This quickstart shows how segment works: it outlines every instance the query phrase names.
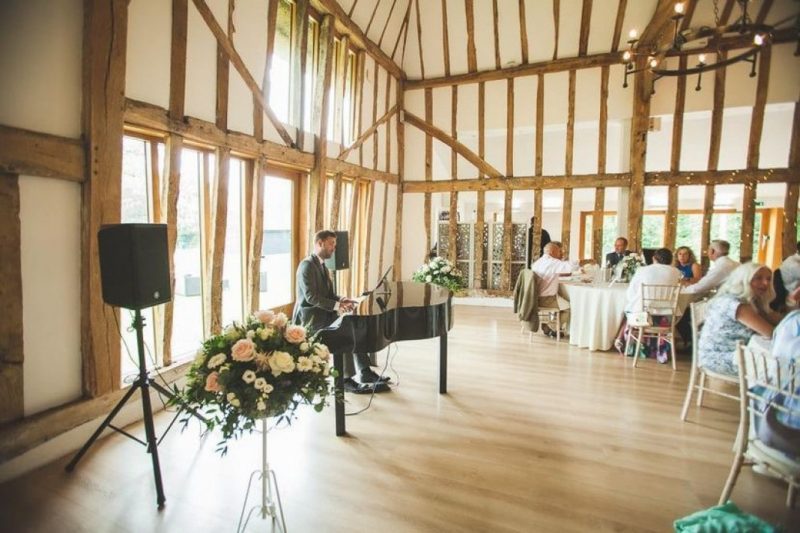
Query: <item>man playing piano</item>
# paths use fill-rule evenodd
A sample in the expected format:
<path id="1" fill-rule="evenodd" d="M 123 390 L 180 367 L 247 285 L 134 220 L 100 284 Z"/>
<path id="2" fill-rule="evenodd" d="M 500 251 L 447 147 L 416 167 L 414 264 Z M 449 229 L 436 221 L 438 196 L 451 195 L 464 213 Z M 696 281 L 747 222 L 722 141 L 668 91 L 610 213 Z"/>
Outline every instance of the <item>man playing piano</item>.
<path id="1" fill-rule="evenodd" d="M 296 300 L 292 318 L 293 323 L 307 325 L 315 331 L 328 326 L 338 318 L 338 314 L 351 312 L 359 302 L 349 297 L 341 297 L 335 294 L 331 277 L 324 261 L 333 256 L 336 245 L 336 233 L 329 230 L 321 230 L 314 236 L 314 253 L 302 260 L 297 269 L 296 278 Z M 352 358 L 344 357 L 344 390 L 358 394 L 389 391 L 388 379 L 375 373 L 370 367 L 369 355 L 365 353 L 353 353 Z M 357 369 L 360 383 L 352 379 Z"/>

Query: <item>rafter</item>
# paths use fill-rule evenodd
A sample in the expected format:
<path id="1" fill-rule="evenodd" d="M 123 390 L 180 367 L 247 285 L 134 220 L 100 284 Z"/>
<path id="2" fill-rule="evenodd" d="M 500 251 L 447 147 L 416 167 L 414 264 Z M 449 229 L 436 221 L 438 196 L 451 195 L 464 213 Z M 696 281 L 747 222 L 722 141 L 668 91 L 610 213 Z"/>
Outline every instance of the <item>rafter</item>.
<path id="1" fill-rule="evenodd" d="M 525 0 L 519 0 L 520 35 L 521 39 L 521 55 L 523 64 L 527 64 L 529 60 L 527 25 L 526 21 Z"/>
<path id="2" fill-rule="evenodd" d="M 421 78 L 425 79 L 425 73 L 423 52 L 422 45 L 420 8 L 419 4 L 419 0 L 415 0 L 415 7 L 416 21 L 418 41 L 418 50 L 419 54 L 420 66 Z"/>
<path id="3" fill-rule="evenodd" d="M 396 104 L 371 126 L 365 131 L 351 144 L 342 150 L 337 159 L 341 160 L 345 160 L 349 154 L 351 152 L 360 146 L 383 124 L 392 118 L 393 115 L 398 112 L 399 106 Z"/>
<path id="4" fill-rule="evenodd" d="M 465 0 L 466 23 L 467 27 L 467 48 L 468 70 L 471 74 L 477 72 L 476 48 L 475 39 L 474 16 L 474 9 L 473 0 Z"/>
<path id="5" fill-rule="evenodd" d="M 442 12 L 442 21 L 443 43 L 444 64 L 445 70 L 445 76 L 450 76 L 450 59 L 449 44 L 448 21 L 446 0 L 441 0 Z"/>
<path id="6" fill-rule="evenodd" d="M 622 28 L 623 23 L 627 4 L 627 0 L 619 0 L 618 8 L 616 17 L 615 22 L 614 32 L 613 34 L 611 51 L 614 52 L 618 51 Z"/>
<path id="7" fill-rule="evenodd" d="M 500 70 L 501 66 L 501 62 L 499 46 L 499 24 L 498 7 L 497 0 L 493 0 L 493 29 L 495 64 L 495 68 Z"/>
<path id="8" fill-rule="evenodd" d="M 394 10 L 396 6 L 397 0 L 393 0 L 391 5 L 390 10 L 385 23 L 378 42 L 378 47 L 382 47 L 384 37 L 392 17 Z"/>
<path id="9" fill-rule="evenodd" d="M 501 174 L 500 172 L 465 146 L 437 127 L 423 120 L 407 110 L 404 110 L 404 122 L 408 123 L 449 146 L 456 151 L 456 152 L 478 168 L 481 172 L 491 177 L 499 178 Z"/>
<path id="10" fill-rule="evenodd" d="M 554 45 L 553 60 L 557 60 L 558 56 L 559 28 L 560 10 L 560 0 L 553 0 L 553 8 L 554 30 Z"/>
<path id="11" fill-rule="evenodd" d="M 406 9 L 404 17 L 394 45 L 392 51 L 391 57 L 394 58 L 399 45 L 400 40 L 404 37 L 407 33 L 408 22 L 410 17 L 410 11 L 413 0 L 409 0 Z M 400 65 L 404 64 L 401 60 Z"/>

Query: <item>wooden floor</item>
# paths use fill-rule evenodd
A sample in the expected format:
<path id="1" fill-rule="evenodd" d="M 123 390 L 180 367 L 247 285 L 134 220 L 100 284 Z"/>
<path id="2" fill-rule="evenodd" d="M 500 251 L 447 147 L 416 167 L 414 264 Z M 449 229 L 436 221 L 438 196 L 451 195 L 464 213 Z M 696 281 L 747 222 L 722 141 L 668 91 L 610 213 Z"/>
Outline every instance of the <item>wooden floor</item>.
<path id="1" fill-rule="evenodd" d="M 737 422 L 735 403 L 714 397 L 703 410 L 691 409 L 689 423 L 678 419 L 687 380 L 688 360 L 680 361 L 678 372 L 649 360 L 635 369 L 613 352 L 590 352 L 537 335 L 531 345 L 508 309 L 457 307 L 450 337 L 449 395 L 437 394 L 437 340 L 400 343 L 392 365 L 397 372 L 395 391 L 377 396 L 368 412 L 347 419 L 349 437 L 336 438 L 331 408 L 320 414 L 305 410 L 291 428 L 269 432 L 270 460 L 278 477 L 288 529 L 292 532 L 408 532 L 669 531 L 675 519 L 716 504 L 732 460 L 731 448 Z M 260 463 L 260 436 L 255 434 L 233 444 L 224 459 L 215 454 L 216 435 L 200 438 L 198 424 L 192 422 L 186 432 L 172 429 L 159 449 L 168 505 L 158 513 L 149 458 L 140 446 L 116 434 L 95 445 L 71 476 L 62 471 L 68 457 L 0 486 L 0 513 L 3 531 L 116 532 L 181 531 L 235 531 L 248 476 Z M 784 508 L 785 485 L 745 469 L 731 498 L 746 511 L 795 531 L 800 527 L 800 512 Z M 348 412 L 366 405 L 365 397 L 349 397 Z M 164 429 L 171 417 L 164 413 L 157 415 L 157 426 Z M 131 429 L 143 434 L 141 424 Z"/>

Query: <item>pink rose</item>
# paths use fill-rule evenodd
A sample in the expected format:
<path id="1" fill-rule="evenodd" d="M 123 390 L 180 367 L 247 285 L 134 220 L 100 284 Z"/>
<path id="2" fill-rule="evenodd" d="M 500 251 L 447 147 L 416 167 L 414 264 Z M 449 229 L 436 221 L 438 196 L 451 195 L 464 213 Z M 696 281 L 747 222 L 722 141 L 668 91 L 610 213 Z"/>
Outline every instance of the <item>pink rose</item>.
<path id="1" fill-rule="evenodd" d="M 221 392 L 221 387 L 218 381 L 219 376 L 218 372 L 214 371 L 207 376 L 205 386 L 205 390 L 211 392 Z"/>
<path id="2" fill-rule="evenodd" d="M 286 340 L 290 343 L 295 344 L 299 344 L 306 340 L 306 331 L 303 326 L 295 325 L 289 325 L 286 329 L 284 336 Z"/>
<path id="3" fill-rule="evenodd" d="M 275 316 L 272 322 L 272 325 L 279 329 L 284 327 L 287 324 L 288 320 L 287 316 L 283 313 L 282 312 L 275 315 Z"/>
<path id="4" fill-rule="evenodd" d="M 241 339 L 234 344 L 232 348 L 231 355 L 234 360 L 243 362 L 250 361 L 254 358 L 255 350 L 255 345 L 250 339 Z"/>
<path id="5" fill-rule="evenodd" d="M 260 310 L 255 312 L 254 316 L 263 324 L 267 325 L 271 324 L 275 317 L 275 314 L 270 310 Z"/>

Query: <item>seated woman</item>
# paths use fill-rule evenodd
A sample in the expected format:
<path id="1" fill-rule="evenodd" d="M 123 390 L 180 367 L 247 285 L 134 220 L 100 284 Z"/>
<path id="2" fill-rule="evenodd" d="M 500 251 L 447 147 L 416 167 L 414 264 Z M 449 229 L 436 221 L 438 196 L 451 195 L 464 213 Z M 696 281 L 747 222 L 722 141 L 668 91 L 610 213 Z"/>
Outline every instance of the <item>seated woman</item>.
<path id="1" fill-rule="evenodd" d="M 672 265 L 672 252 L 668 249 L 662 248 L 653 252 L 653 264 L 638 268 L 631 281 L 626 293 L 626 319 L 623 323 L 620 335 L 615 342 L 615 346 L 621 353 L 631 330 L 627 324 L 627 314 L 642 311 L 642 284 L 655 285 L 677 285 L 680 278 L 679 272 Z M 666 340 L 653 338 L 647 343 L 642 344 L 643 356 L 655 356 L 659 362 L 663 363 L 667 362 L 670 349 L 669 344 Z M 670 316 L 654 316 L 653 320 L 655 325 L 669 325 Z M 635 350 L 635 344 L 631 342 L 629 350 Z M 632 352 L 625 355 L 633 355 Z"/>
<path id="2" fill-rule="evenodd" d="M 754 263 L 745 263 L 736 268 L 707 305 L 705 313 L 705 323 L 699 337 L 698 346 L 699 366 L 713 372 L 735 376 L 739 374 L 734 362 L 736 342 L 747 343 L 753 335 L 760 335 L 771 338 L 775 326 L 781 317 L 769 309 L 769 305 L 775 296 L 772 284 L 772 274 L 770 268 Z"/>
<path id="3" fill-rule="evenodd" d="M 684 285 L 689 285 L 698 282 L 702 276 L 702 271 L 691 248 L 686 246 L 682 246 L 676 249 L 674 265 L 680 272 L 682 277 L 681 282 Z"/>

